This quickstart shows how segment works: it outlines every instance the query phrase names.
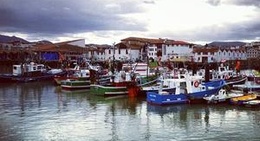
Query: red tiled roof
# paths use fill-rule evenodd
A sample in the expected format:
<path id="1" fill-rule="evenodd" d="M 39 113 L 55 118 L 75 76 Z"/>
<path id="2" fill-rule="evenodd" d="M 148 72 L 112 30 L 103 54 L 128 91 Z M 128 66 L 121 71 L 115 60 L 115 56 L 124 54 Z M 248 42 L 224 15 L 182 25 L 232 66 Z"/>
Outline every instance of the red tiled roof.
<path id="1" fill-rule="evenodd" d="M 124 39 L 123 40 L 122 38 L 121 43 L 127 44 L 125 45 L 132 48 L 140 48 L 144 46 L 146 44 L 159 44 L 176 45 L 191 45 L 193 44 L 183 41 L 179 41 L 167 39 L 163 39 L 161 38 L 157 39 L 145 38 L 133 37 L 129 37 Z"/>
<path id="2" fill-rule="evenodd" d="M 194 47 L 193 52 L 201 52 L 203 53 L 212 52 L 210 53 L 214 52 L 218 52 L 219 49 L 217 48 L 212 47 L 208 48 L 204 47 L 197 47 L 199 48 L 195 48 Z"/>
<path id="3" fill-rule="evenodd" d="M 81 47 L 67 44 L 46 44 L 42 45 L 37 45 L 31 48 L 32 51 L 46 51 L 61 52 L 83 52 L 85 49 Z"/>

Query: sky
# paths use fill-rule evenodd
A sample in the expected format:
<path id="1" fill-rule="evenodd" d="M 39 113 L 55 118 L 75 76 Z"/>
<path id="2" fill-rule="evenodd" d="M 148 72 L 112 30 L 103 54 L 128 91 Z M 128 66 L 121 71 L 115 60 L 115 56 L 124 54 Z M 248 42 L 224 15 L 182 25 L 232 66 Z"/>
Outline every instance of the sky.
<path id="1" fill-rule="evenodd" d="M 29 41 L 33 41 L 48 40 L 52 42 L 59 42 L 80 39 L 85 39 L 86 44 L 92 43 L 97 44 L 108 44 L 119 43 L 121 39 L 129 37 L 154 38 L 166 38 L 174 40 L 180 40 L 192 43 L 196 43 L 200 44 L 207 43 L 214 41 L 243 41 L 248 42 L 260 40 L 260 0 L 0 0 L 0 34 L 4 35 L 21 37 Z"/>

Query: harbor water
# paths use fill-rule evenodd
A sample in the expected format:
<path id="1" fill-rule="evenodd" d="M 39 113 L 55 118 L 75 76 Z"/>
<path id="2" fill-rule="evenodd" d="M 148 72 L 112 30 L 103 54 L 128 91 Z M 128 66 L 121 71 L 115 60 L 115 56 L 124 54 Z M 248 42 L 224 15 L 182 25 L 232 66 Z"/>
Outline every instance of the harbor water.
<path id="1" fill-rule="evenodd" d="M 5 141 L 36 140 L 44 140 L 93 141 L 164 141 L 209 140 L 228 141 L 235 140 L 239 141 L 250 140 L 260 140 L 260 108 L 252 108 L 242 107 L 226 104 L 217 105 L 197 104 L 162 106 L 151 105 L 146 102 L 145 98 L 111 97 L 107 98 L 95 96 L 88 93 L 88 91 L 63 91 L 59 86 L 55 86 L 53 82 L 36 82 L 34 83 L 8 84 L 1 84 L 0 91 L 0 140 Z"/>

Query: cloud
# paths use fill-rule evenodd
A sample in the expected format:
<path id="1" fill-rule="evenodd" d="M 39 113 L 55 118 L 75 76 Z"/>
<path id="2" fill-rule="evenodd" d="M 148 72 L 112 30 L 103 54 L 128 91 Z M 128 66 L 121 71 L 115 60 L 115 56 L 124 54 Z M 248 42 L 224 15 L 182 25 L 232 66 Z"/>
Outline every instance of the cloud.
<path id="1" fill-rule="evenodd" d="M 64 34 L 69 33 L 88 32 L 100 30 L 146 30 L 144 23 L 138 23 L 138 21 L 132 21 L 121 15 L 129 14 L 138 13 L 144 12 L 140 6 L 141 2 L 126 0 L 113 3 L 113 1 L 109 0 L 77 0 L 72 2 L 71 0 L 19 0 L 19 3 L 15 0 L 2 0 L 0 7 L 0 30 L 4 32 L 16 32 L 40 34 Z"/>
<path id="2" fill-rule="evenodd" d="M 163 39 L 164 38 L 167 38 L 171 39 L 188 41 L 193 42 L 197 42 L 199 41 L 203 42 L 222 41 L 252 41 L 259 40 L 260 38 L 260 21 L 255 18 L 255 20 L 252 20 L 243 22 L 235 23 L 224 25 L 218 25 L 218 24 L 207 26 L 199 27 L 196 29 L 179 32 L 166 32 L 168 31 L 146 35 L 154 37 L 158 38 L 163 36 L 160 35 L 164 35 Z"/>
<path id="3" fill-rule="evenodd" d="M 254 6 L 260 8 L 260 1 L 258 0 L 231 0 L 231 3 L 238 5 L 250 6 Z"/>
<path id="4" fill-rule="evenodd" d="M 42 39 L 59 41 L 73 39 L 84 38 L 88 42 L 100 41 L 111 43 L 116 40 L 119 41 L 130 36 L 144 37 L 167 38 L 179 40 L 192 41 L 234 40 L 253 39 L 259 39 L 260 23 L 258 19 L 260 19 L 260 0 L 167 0 L 78 0 L 73 1 L 69 0 L 18 0 L 1 0 L 0 11 L 0 34 L 8 33 L 12 35 L 24 35 L 27 39 L 38 40 Z"/>
<path id="5" fill-rule="evenodd" d="M 213 6 L 218 6 L 222 3 L 232 4 L 242 6 L 254 6 L 260 8 L 260 1 L 258 0 L 206 0 L 206 4 L 207 3 Z"/>
<path id="6" fill-rule="evenodd" d="M 144 0 L 143 2 L 147 4 L 155 4 L 155 1 L 151 0 Z"/>
<path id="7" fill-rule="evenodd" d="M 206 2 L 211 5 L 216 6 L 220 5 L 221 1 L 222 0 L 207 0 Z"/>

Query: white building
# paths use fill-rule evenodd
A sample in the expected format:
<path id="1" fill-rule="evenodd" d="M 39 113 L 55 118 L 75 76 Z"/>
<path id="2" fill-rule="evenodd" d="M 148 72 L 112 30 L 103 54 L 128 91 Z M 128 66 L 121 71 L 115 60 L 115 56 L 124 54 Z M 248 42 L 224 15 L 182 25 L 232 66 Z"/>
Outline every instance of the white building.
<path id="1" fill-rule="evenodd" d="M 260 42 L 252 42 L 247 44 L 246 43 L 245 48 L 247 53 L 247 57 L 250 58 L 256 58 L 260 57 Z"/>
<path id="2" fill-rule="evenodd" d="M 166 60 L 170 59 L 174 61 L 189 61 L 192 56 L 193 48 L 193 44 L 188 43 L 183 41 L 167 40 L 165 40 L 164 44 L 162 46 L 162 61 L 166 61 Z"/>
<path id="3" fill-rule="evenodd" d="M 195 62 L 202 62 L 200 63 L 206 62 L 210 63 L 215 62 L 220 62 L 224 60 L 246 60 L 247 58 L 245 50 L 241 49 L 230 49 L 232 48 L 222 49 L 214 47 L 198 47 L 200 48 L 195 48 L 193 52 L 194 55 L 193 58 Z"/>
<path id="4" fill-rule="evenodd" d="M 108 47 L 103 49 L 103 54 L 100 50 L 92 50 L 92 58 L 96 58 L 96 60 L 103 61 L 108 60 L 112 60 L 114 54 L 115 60 L 127 61 L 131 61 L 130 60 L 134 62 L 138 60 L 146 61 L 146 59 L 151 58 L 157 60 L 159 55 L 161 57 L 161 61 L 165 61 L 169 60 L 171 61 L 178 62 L 193 61 L 202 63 L 203 62 L 220 62 L 223 60 L 247 60 L 247 55 L 245 50 L 241 48 L 226 48 L 222 49 L 217 47 L 195 47 L 195 45 L 187 42 L 167 39 L 152 39 L 146 38 L 131 37 L 120 40 L 121 42 L 113 46 Z"/>
<path id="5" fill-rule="evenodd" d="M 121 43 L 125 44 L 128 48 L 131 48 L 131 50 L 135 50 L 135 52 L 130 51 L 131 56 L 136 56 L 131 58 L 133 58 L 142 60 L 146 60 L 148 56 L 148 58 L 152 58 L 156 60 L 160 55 L 161 57 L 161 61 L 166 61 L 169 59 L 177 59 L 177 60 L 181 58 L 190 58 L 192 55 L 193 47 L 191 47 L 194 45 L 183 41 L 178 41 L 166 39 L 160 39 L 162 38 L 156 39 L 141 38 L 133 37 L 128 37 L 130 38 L 123 39 Z M 139 53 L 138 51 L 139 48 Z"/>

